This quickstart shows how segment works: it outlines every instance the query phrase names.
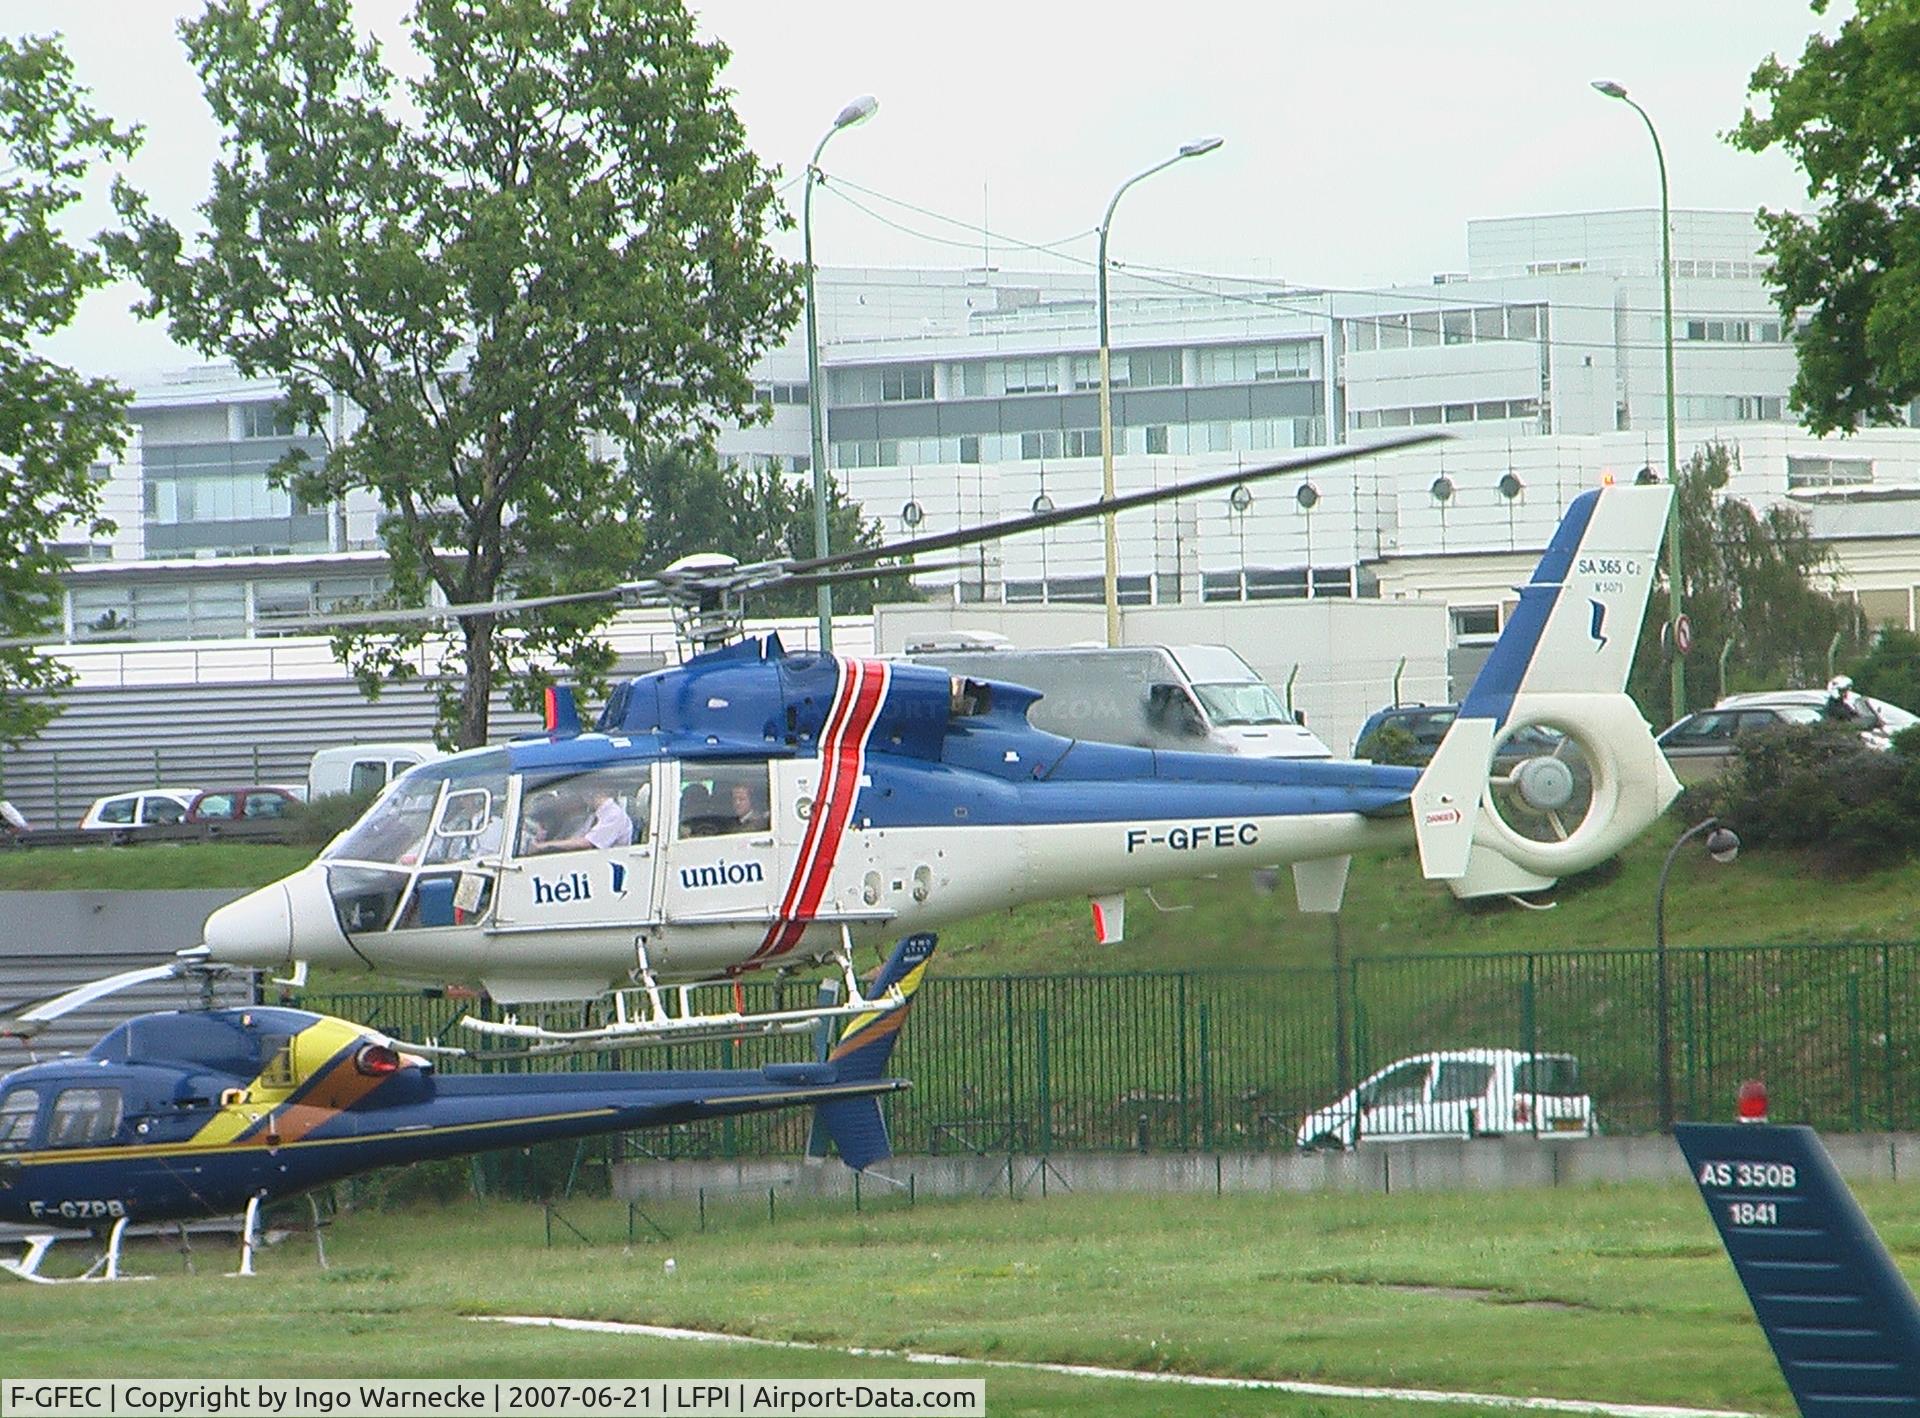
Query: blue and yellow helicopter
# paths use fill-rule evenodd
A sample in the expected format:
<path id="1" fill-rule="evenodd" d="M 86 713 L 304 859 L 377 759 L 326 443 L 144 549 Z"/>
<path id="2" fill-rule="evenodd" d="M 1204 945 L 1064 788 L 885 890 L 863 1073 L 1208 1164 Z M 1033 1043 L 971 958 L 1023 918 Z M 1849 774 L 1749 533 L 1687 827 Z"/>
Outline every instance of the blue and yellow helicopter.
<path id="1" fill-rule="evenodd" d="M 888 1007 L 853 987 L 853 950 L 994 909 L 1071 895 L 1090 897 L 1100 940 L 1120 938 L 1127 888 L 1247 867 L 1291 864 L 1302 909 L 1337 910 L 1354 850 L 1415 837 L 1424 873 L 1466 896 L 1534 891 L 1610 857 L 1663 811 L 1679 787 L 1625 687 L 1671 498 L 1667 486 L 1597 488 L 1574 498 L 1443 745 L 1425 769 L 1155 750 L 1058 738 L 1027 722 L 1034 691 L 910 664 L 787 650 L 775 636 L 737 641 L 743 595 L 758 587 L 869 573 L 880 558 L 924 553 L 1405 446 L 1341 449 L 1105 502 L 834 557 L 739 566 L 707 559 L 592 596 L 673 599 L 697 652 L 681 664 L 618 685 L 590 731 L 563 690 L 552 694 L 547 733 L 425 764 L 407 773 L 312 865 L 213 914 L 197 959 L 296 972 L 306 964 L 423 981 L 478 983 L 506 1005 L 612 996 L 599 1026 L 558 1032 L 510 1020 L 484 1026 L 542 1048 L 811 1028 L 816 1009 L 753 1016 L 695 1003 L 694 989 L 757 972 L 837 967 L 849 987 L 839 1012 Z M 510 615 L 577 596 L 424 611 L 436 616 Z M 1514 743 L 1555 745 L 1508 768 Z"/>
<path id="2" fill-rule="evenodd" d="M 868 989 L 899 1006 L 852 1018 L 824 1060 L 740 1070 L 443 1074 L 408 1045 L 344 1020 L 287 1007 L 255 1006 L 143 1014 L 114 1028 L 84 1055 L 34 1064 L 0 1077 L 0 1221 L 24 1227 L 25 1256 L 0 1267 L 31 1280 L 60 1230 L 108 1231 L 107 1276 L 117 1275 L 122 1238 L 129 1226 L 246 1214 L 243 1230 L 249 1260 L 260 1206 L 372 1169 L 495 1149 L 809 1105 L 845 1164 L 861 1172 L 891 1154 L 878 1099 L 909 1084 L 881 1076 L 935 947 L 931 936 L 902 940 Z M 15 1012 L 20 1033 L 48 1016 L 45 1008 Z"/>

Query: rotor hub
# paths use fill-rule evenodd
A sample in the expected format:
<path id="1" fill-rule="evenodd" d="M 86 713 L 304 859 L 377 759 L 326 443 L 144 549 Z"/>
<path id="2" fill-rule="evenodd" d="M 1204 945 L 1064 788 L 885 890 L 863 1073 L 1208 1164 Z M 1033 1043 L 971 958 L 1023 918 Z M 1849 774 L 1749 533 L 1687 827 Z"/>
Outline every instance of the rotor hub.
<path id="1" fill-rule="evenodd" d="M 1568 764 L 1557 758 L 1541 755 L 1525 761 L 1514 772 L 1515 788 L 1521 800 L 1536 812 L 1556 812 L 1566 807 L 1574 798 L 1577 786 L 1574 772 Z"/>

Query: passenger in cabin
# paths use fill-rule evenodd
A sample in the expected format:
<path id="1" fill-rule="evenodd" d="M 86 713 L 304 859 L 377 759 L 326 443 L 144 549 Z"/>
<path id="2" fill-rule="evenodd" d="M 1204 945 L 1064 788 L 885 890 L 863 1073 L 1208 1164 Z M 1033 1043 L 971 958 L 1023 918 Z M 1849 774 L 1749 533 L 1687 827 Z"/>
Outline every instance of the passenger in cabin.
<path id="1" fill-rule="evenodd" d="M 771 825 L 770 810 L 762 785 L 747 781 L 735 781 L 731 788 L 731 806 L 735 821 L 730 830 L 741 832 L 757 832 L 769 830 Z"/>
<path id="2" fill-rule="evenodd" d="M 681 797 L 679 835 L 682 839 L 717 835 L 722 823 L 717 816 L 713 793 L 705 782 L 692 782 L 684 787 Z"/>
<path id="3" fill-rule="evenodd" d="M 539 852 L 546 853 L 595 849 L 603 850 L 631 844 L 634 832 L 632 817 L 612 786 L 605 781 L 590 779 L 581 785 L 590 811 L 582 827 L 572 835 L 546 840 L 533 849 Z"/>

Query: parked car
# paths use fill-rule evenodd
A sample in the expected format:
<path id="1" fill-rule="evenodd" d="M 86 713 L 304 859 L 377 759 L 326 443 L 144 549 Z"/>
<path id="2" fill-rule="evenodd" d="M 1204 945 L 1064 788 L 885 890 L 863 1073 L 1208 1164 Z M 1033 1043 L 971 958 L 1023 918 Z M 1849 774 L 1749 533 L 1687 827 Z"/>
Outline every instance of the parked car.
<path id="1" fill-rule="evenodd" d="M 1458 714 L 1458 704 L 1441 705 L 1398 705 L 1376 711 L 1365 721 L 1355 741 L 1354 753 L 1357 758 L 1369 758 L 1372 742 L 1382 730 L 1390 727 L 1406 732 L 1414 742 L 1406 761 L 1422 765 L 1432 758 Z M 1546 729 L 1527 726 L 1499 745 L 1496 764 L 1504 767 L 1525 758 L 1553 754 L 1561 743 L 1561 737 Z"/>
<path id="2" fill-rule="evenodd" d="M 156 787 L 106 796 L 93 802 L 77 826 L 82 830 L 116 831 L 134 827 L 181 823 L 201 790 L 193 787 Z"/>
<path id="3" fill-rule="evenodd" d="M 1715 777 L 1729 765 L 1741 737 L 1785 724 L 1812 725 L 1830 717 L 1828 689 L 1749 692 L 1726 697 L 1709 709 L 1679 719 L 1656 738 L 1683 785 Z M 1893 735 L 1919 722 L 1919 718 L 1895 704 L 1857 694 L 1849 695 L 1864 742 L 1875 749 L 1887 749 Z"/>
<path id="4" fill-rule="evenodd" d="M 271 785 L 250 785 L 244 787 L 207 790 L 198 794 L 190 805 L 185 820 L 190 823 L 250 820 L 272 820 L 282 818 L 301 800 L 301 790 L 294 787 Z"/>
<path id="5" fill-rule="evenodd" d="M 1297 1130 L 1300 1147 L 1351 1147 L 1363 1142 L 1516 1135 L 1564 1138 L 1592 1136 L 1595 1131 L 1593 1103 L 1581 1084 L 1578 1060 L 1573 1055 L 1501 1049 L 1469 1049 L 1421 1054 L 1393 1062 L 1332 1103 L 1308 1115 Z"/>

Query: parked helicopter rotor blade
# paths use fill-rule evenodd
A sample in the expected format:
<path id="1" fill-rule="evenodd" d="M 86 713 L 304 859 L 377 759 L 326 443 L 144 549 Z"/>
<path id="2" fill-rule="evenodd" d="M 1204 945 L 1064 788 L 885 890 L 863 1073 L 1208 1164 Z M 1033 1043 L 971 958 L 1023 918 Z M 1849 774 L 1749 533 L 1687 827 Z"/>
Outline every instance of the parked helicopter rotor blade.
<path id="1" fill-rule="evenodd" d="M 341 628 L 405 624 L 429 620 L 443 620 L 482 615 L 505 615 L 520 611 L 541 609 L 562 605 L 642 597 L 662 590 L 657 582 L 649 581 L 534 597 L 504 598 L 488 602 L 341 612 L 321 617 L 277 619 L 270 623 L 275 630 L 304 630 L 325 632 Z"/>
<path id="2" fill-rule="evenodd" d="M 1188 482 L 1011 519 L 947 533 L 932 534 L 875 548 L 865 548 L 791 562 L 789 574 L 797 576 L 834 568 L 867 564 L 885 558 L 948 550 L 1120 512 L 1216 490 L 1303 472 L 1377 454 L 1400 451 L 1447 438 L 1443 432 L 1422 432 L 1362 445 L 1348 445 L 1272 464 L 1236 469 Z"/>

